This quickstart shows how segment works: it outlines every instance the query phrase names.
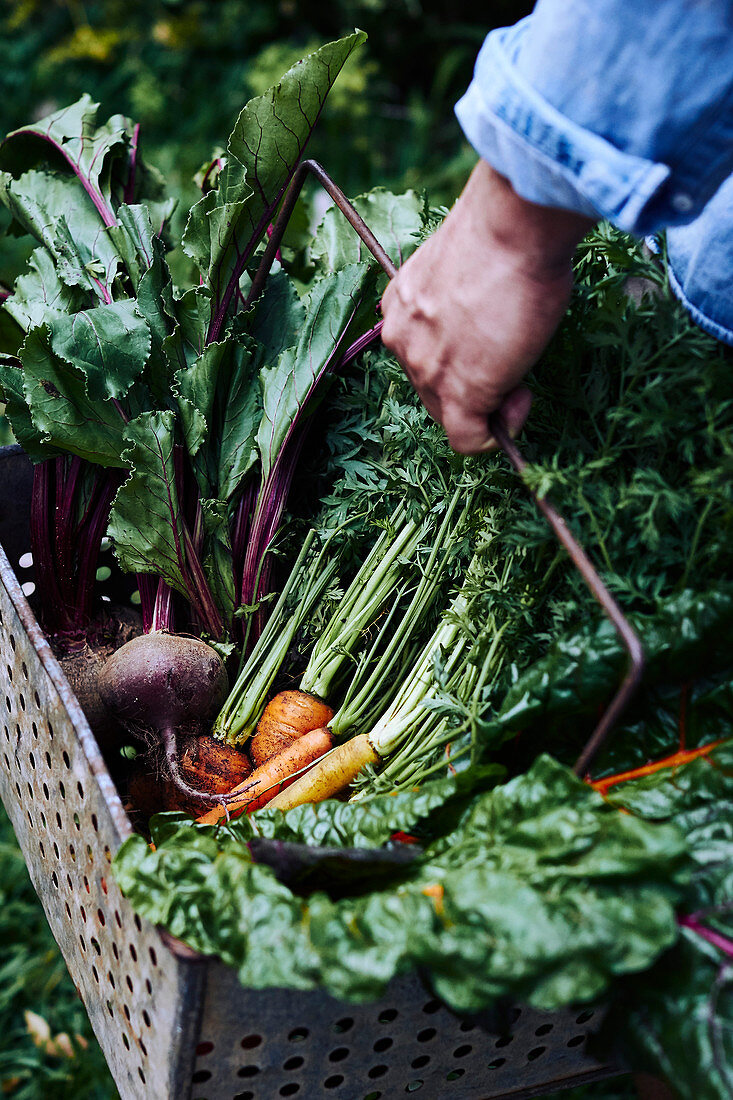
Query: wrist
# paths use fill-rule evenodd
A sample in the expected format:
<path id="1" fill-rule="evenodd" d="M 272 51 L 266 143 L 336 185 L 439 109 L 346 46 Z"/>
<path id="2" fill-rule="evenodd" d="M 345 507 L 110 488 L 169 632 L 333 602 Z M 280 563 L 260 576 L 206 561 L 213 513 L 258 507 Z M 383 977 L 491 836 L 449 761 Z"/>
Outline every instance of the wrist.
<path id="1" fill-rule="evenodd" d="M 593 220 L 574 211 L 542 206 L 524 199 L 516 193 L 508 179 L 498 173 L 485 161 L 479 161 L 458 203 L 465 203 L 464 213 L 477 223 L 476 230 L 485 236 L 487 246 L 502 253 L 503 257 L 529 277 L 544 282 L 567 279 L 577 245 L 594 224 Z"/>

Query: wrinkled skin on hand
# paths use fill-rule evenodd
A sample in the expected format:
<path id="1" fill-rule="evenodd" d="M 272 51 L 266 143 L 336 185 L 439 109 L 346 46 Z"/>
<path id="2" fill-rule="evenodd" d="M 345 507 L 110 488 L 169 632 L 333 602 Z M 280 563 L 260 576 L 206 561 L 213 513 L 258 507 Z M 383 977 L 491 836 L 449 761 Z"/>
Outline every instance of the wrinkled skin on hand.
<path id="1" fill-rule="evenodd" d="M 542 207 L 525 201 L 485 162 L 478 163 L 458 201 L 437 232 L 410 257 L 387 288 L 383 300 L 383 343 L 397 356 L 430 414 L 444 426 L 451 446 L 461 453 L 477 453 L 495 446 L 488 429 L 488 415 L 499 410 L 512 434 L 518 433 L 529 412 L 532 397 L 521 381 L 540 355 L 565 313 L 572 287 L 572 258 L 576 246 L 593 223 L 588 219 L 568 211 Z"/>

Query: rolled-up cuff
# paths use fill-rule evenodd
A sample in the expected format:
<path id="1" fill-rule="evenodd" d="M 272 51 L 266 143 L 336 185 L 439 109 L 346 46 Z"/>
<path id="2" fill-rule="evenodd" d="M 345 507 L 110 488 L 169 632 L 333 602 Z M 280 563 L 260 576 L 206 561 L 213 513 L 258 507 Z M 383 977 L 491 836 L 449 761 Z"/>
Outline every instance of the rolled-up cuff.
<path id="1" fill-rule="evenodd" d="M 519 196 L 538 204 L 569 209 L 591 217 L 606 217 L 620 228 L 640 236 L 660 228 L 659 205 L 652 202 L 667 182 L 671 171 L 667 165 L 620 151 L 609 141 L 581 127 L 558 111 L 533 89 L 513 67 L 506 46 L 518 47 L 523 26 L 491 32 L 478 57 L 474 79 L 455 109 L 465 135 L 482 158 L 508 179 Z"/>

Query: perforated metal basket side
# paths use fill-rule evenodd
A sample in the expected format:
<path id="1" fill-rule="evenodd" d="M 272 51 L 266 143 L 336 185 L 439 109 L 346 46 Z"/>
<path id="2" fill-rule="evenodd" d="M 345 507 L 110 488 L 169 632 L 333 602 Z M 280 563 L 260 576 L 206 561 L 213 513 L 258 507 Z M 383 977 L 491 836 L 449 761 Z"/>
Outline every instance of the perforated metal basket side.
<path id="1" fill-rule="evenodd" d="M 0 549 L 0 792 L 50 926 L 82 998 L 123 1100 L 138 1100 L 142 1097 L 182 1100 L 188 1095 L 199 1022 L 203 964 L 180 959 L 167 948 L 156 928 L 134 913 L 109 873 L 111 857 L 131 828 L 91 731 L 47 641 L 34 618 L 4 550 Z M 22 504 L 28 480 L 28 459 L 12 450 L 0 459 L 0 535 L 16 558 L 23 554 L 22 525 L 12 523 L 13 515 L 28 515 Z"/>
<path id="2" fill-rule="evenodd" d="M 603 1011 L 593 1006 L 545 1014 L 519 1005 L 476 1019 L 459 1018 L 413 976 L 392 982 L 387 996 L 377 1003 L 347 1005 L 321 992 L 298 992 L 279 990 L 247 991 L 240 986 L 233 971 L 216 962 L 207 967 L 207 985 L 197 1058 L 192 1078 L 191 1100 L 277 1100 L 291 1096 L 300 1100 L 389 1100 L 414 1093 L 422 1100 L 494 1100 L 534 1096 L 619 1073 L 618 1068 L 597 1062 L 588 1051 L 588 1039 L 602 1021 Z"/>

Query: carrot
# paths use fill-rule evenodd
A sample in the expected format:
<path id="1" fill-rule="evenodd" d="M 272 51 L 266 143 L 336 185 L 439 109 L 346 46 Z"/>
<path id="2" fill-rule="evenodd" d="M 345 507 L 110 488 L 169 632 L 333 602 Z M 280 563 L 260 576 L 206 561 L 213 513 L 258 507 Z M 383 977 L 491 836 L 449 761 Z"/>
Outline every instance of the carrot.
<path id="1" fill-rule="evenodd" d="M 268 703 L 258 723 L 256 732 L 250 744 L 250 755 L 254 766 L 259 767 L 305 733 L 327 726 L 333 717 L 334 710 L 315 695 L 295 689 L 290 689 L 279 692 Z"/>
<path id="2" fill-rule="evenodd" d="M 323 756 L 333 745 L 331 733 L 327 728 L 320 728 L 302 735 L 256 770 L 242 783 L 229 792 L 227 807 L 219 805 L 197 819 L 200 824 L 215 824 L 227 815 L 227 808 L 230 816 L 237 816 L 244 811 L 249 813 L 270 802 L 277 793 L 294 782 L 294 774 Z M 241 792 L 241 798 L 232 796 Z"/>
<path id="3" fill-rule="evenodd" d="M 340 745 L 326 758 L 321 760 L 291 784 L 269 802 L 270 807 L 286 810 L 305 803 L 315 803 L 338 794 L 353 781 L 362 769 L 369 764 L 376 765 L 380 763 L 380 758 L 366 734 L 361 734 Z M 302 740 L 294 744 L 300 744 Z"/>

